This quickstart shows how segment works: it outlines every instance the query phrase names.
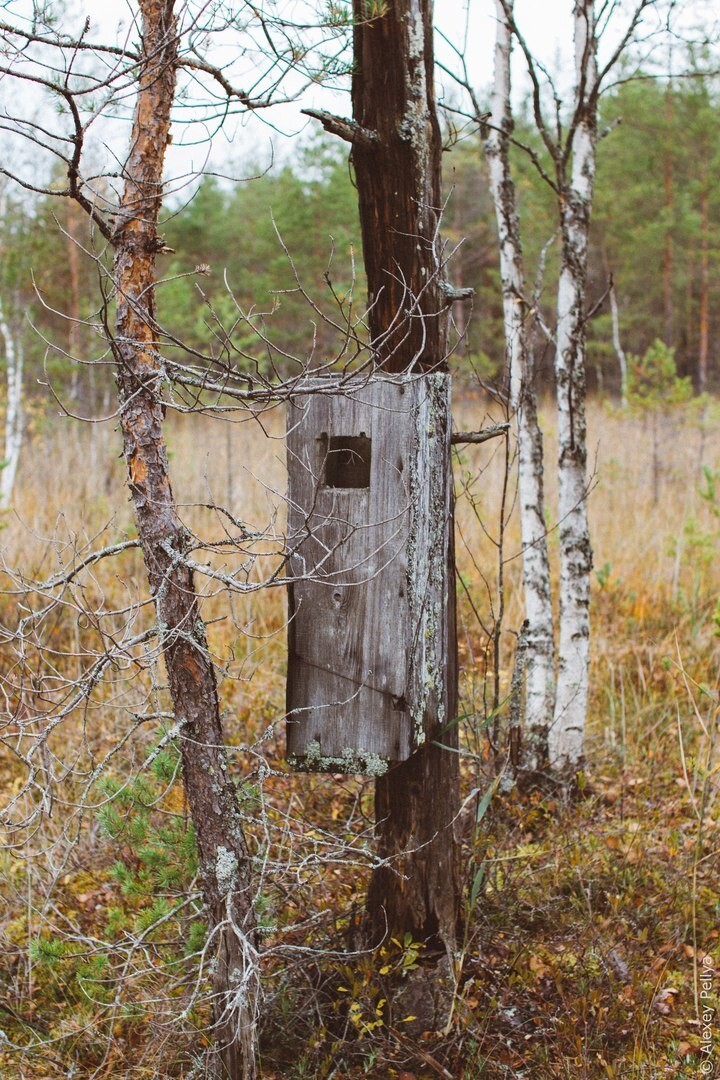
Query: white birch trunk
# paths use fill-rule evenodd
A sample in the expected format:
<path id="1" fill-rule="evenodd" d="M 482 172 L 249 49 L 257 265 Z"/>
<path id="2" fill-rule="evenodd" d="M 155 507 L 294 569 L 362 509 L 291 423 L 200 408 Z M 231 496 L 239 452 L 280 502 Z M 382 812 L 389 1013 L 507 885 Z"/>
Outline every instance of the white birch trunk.
<path id="1" fill-rule="evenodd" d="M 585 311 L 588 235 L 594 183 L 597 128 L 595 86 L 597 76 L 595 52 L 594 0 L 577 0 L 575 5 L 576 125 L 572 141 L 572 173 L 560 192 L 562 255 L 557 304 L 556 371 L 558 406 L 558 470 L 560 538 L 560 619 L 557 690 L 554 721 L 550 732 L 549 755 L 551 768 L 560 773 L 575 772 L 582 762 L 588 694 L 589 656 L 589 606 L 592 557 L 587 514 L 587 457 L 585 403 Z"/>
<path id="2" fill-rule="evenodd" d="M 555 659 L 550 574 L 544 513 L 542 433 L 538 422 L 533 363 L 523 302 L 525 282 L 515 190 L 509 164 L 509 135 L 512 127 L 510 58 L 512 37 L 507 17 L 512 14 L 512 5 L 496 0 L 497 23 L 491 129 L 485 143 L 499 238 L 506 352 L 509 375 L 511 406 L 515 413 L 518 444 L 518 473 L 526 618 L 525 645 L 525 734 L 521 766 L 533 771 L 542 767 L 547 757 L 548 732 L 553 715 L 555 694 Z"/>
<path id="3" fill-rule="evenodd" d="M 613 346 L 617 357 L 620 373 L 621 407 L 626 409 L 627 403 L 627 358 L 621 343 L 619 324 L 619 313 L 616 292 L 614 282 L 611 280 L 609 295 L 611 309 Z"/>
<path id="4" fill-rule="evenodd" d="M 21 450 L 24 422 L 22 403 L 23 371 L 23 345 L 20 333 L 14 333 L 8 318 L 2 295 L 0 297 L 0 341 L 5 356 L 6 370 L 7 402 L 6 408 L 4 440 L 4 456 L 0 476 L 0 508 L 6 508 L 10 504 L 15 483 Z"/>

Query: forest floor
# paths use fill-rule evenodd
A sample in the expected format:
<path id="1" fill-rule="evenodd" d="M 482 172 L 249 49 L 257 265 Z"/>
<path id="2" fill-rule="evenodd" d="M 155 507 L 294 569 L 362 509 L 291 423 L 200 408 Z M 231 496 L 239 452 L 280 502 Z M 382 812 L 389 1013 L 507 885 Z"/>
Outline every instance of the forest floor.
<path id="1" fill-rule="evenodd" d="M 719 670 L 720 425 L 713 406 L 629 417 L 596 402 L 590 410 L 591 482 L 590 509 L 595 559 L 592 608 L 593 660 L 586 764 L 573 799 L 552 788 L 524 792 L 504 784 L 487 800 L 494 776 L 487 717 L 502 723 L 522 604 L 512 480 L 504 529 L 499 528 L 505 457 L 504 439 L 463 453 L 457 463 L 461 687 L 463 724 L 463 912 L 451 1013 L 445 1030 L 418 1032 L 411 1016 L 391 1014 L 388 988 L 426 963 L 422 946 L 410 940 L 389 942 L 373 954 L 362 949 L 357 932 L 372 855 L 372 783 L 361 777 L 292 775 L 284 764 L 284 603 L 281 589 L 228 599 L 221 590 L 206 600 L 213 650 L 223 668 L 222 701 L 260 879 L 258 906 L 265 937 L 261 1026 L 262 1074 L 268 1080 L 345 1077 L 451 1078 L 699 1078 L 720 1073 L 720 927 Z M 86 705 L 68 711 L 48 745 L 45 773 L 22 806 L 45 807 L 28 830 L 9 834 L 0 864 L 0 1071 L 1 1079 L 203 1077 L 208 1043 L 203 920 L 195 876 L 194 847 L 172 747 L 160 746 L 162 723 L 134 723 L 133 716 L 161 717 L 164 691 L 136 650 L 132 664 L 116 666 Z M 29 435 L 15 510 L 5 516 L 1 626 L 40 603 L 28 585 L 20 599 L 11 567 L 22 566 L 26 578 L 49 577 L 79 552 L 133 535 L 115 434 L 93 428 L 87 433 L 38 416 Z M 268 419 L 268 440 L 254 428 L 180 417 L 169 438 L 177 495 L 196 528 L 208 523 L 203 506 L 226 498 L 243 521 L 274 520 L 280 533 L 284 470 L 280 422 Z M 98 653 L 92 625 L 76 618 L 80 592 L 58 607 L 35 674 L 52 709 L 62 672 Z M 96 569 L 82 585 L 83 604 L 121 608 L 146 588 L 137 553 L 128 552 L 120 569 Z M 9 730 L 0 749 L 0 789 L 22 794 L 24 778 Z M 469 397 L 457 405 L 457 427 L 468 429 L 498 418 L 484 399 Z M 554 506 L 552 415 L 545 409 L 548 504 Z M 502 611 L 500 666 L 493 670 L 489 640 Z M 13 644 L 7 635 L 1 656 L 4 677 L 19 668 Z M 549 510 L 551 557 L 556 561 L 557 535 Z M 148 615 L 142 605 L 133 609 L 138 627 Z"/>

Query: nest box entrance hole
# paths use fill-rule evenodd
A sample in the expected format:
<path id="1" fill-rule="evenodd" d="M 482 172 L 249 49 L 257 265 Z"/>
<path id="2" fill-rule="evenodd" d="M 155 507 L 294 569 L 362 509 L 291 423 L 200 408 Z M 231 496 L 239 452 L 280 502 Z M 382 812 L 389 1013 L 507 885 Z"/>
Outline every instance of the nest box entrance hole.
<path id="1" fill-rule="evenodd" d="M 371 439 L 366 436 L 365 432 L 361 432 L 359 436 L 329 436 L 325 433 L 321 437 L 326 444 L 324 479 L 324 485 L 329 488 L 352 489 L 369 488 L 371 467 Z"/>

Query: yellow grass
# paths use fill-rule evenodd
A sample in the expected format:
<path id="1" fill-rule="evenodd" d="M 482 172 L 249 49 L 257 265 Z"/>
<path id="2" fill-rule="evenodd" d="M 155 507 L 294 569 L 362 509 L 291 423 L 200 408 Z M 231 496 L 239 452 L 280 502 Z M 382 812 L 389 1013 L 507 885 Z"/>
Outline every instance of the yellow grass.
<path id="1" fill-rule="evenodd" d="M 468 921 L 464 981 L 458 995 L 456 1041 L 442 1044 L 453 1072 L 483 1076 L 478 1064 L 506 1038 L 492 995 L 508 1004 L 554 985 L 559 1019 L 551 1034 L 527 1044 L 527 1076 L 645 1076 L 653 1057 L 675 1063 L 671 1022 L 655 1006 L 651 984 L 667 988 L 670 971 L 691 1020 L 698 961 L 681 950 L 709 946 L 707 875 L 714 865 L 710 836 L 716 824 L 713 726 L 720 655 L 712 617 L 719 592 L 718 508 L 702 497 L 703 468 L 720 471 L 720 431 L 688 411 L 663 422 L 658 502 L 653 501 L 653 444 L 650 424 L 594 401 L 589 408 L 590 514 L 594 552 L 591 709 L 588 744 L 589 802 L 573 816 L 549 800 L 501 800 L 493 823 L 464 837 L 469 886 L 479 864 L 487 869 L 478 909 Z M 108 873 L 125 849 L 102 838 L 93 812 L 80 813 L 74 801 L 86 796 L 92 770 L 123 736 L 128 741 L 107 766 L 108 775 L 136 771 L 158 738 L 158 723 L 133 728 L 132 716 L 154 701 L 153 679 L 163 678 L 154 656 L 135 649 L 132 662 L 115 666 L 92 697 L 90 707 L 71 713 L 48 743 L 56 774 L 54 810 L 30 844 L 0 865 L 0 942 L 15 965 L 5 994 L 25 1022 L 37 1008 L 61 1041 L 57 1055 L 39 1049 L 21 1065 L 17 1056 L 0 1056 L 1 1076 L 54 1076 L 83 1050 L 97 1064 L 106 1053 L 116 1076 L 149 1076 L 181 1046 L 195 1046 L 206 1017 L 190 1015 L 180 1026 L 164 1025 L 149 1011 L 134 1023 L 116 1016 L 100 1047 L 81 1031 L 69 1038 L 78 1000 L 34 966 L 29 939 L 66 932 L 75 940 L 103 937 L 108 904 L 124 903 Z M 348 905 L 362 902 L 371 826 L 371 788 L 363 780 L 282 776 L 286 600 L 282 587 L 229 597 L 227 589 L 208 578 L 203 584 L 211 648 L 226 672 L 221 688 L 229 743 L 256 745 L 233 761 L 239 776 L 254 772 L 261 757 L 281 774 L 265 781 L 265 814 L 256 831 L 267 838 L 268 890 L 281 888 L 285 942 L 330 941 L 329 923 L 346 922 Z M 29 578 L 48 578 L 84 551 L 135 536 L 118 434 L 111 426 L 79 427 L 71 420 L 46 419 L 24 448 L 15 502 L 0 535 L 5 565 Z M 285 474 L 282 413 L 278 410 L 240 423 L 200 417 L 171 417 L 168 440 L 175 494 L 185 520 L 207 541 L 234 530 L 211 506 L 224 505 L 250 529 L 269 533 L 254 546 L 247 581 L 261 582 L 276 564 L 284 522 Z M 461 659 L 470 749 L 481 750 L 479 730 L 492 695 L 486 632 L 498 616 L 499 561 L 506 582 L 499 679 L 501 700 L 508 690 L 516 633 L 523 618 L 518 513 L 509 514 L 501 551 L 497 546 L 506 443 L 501 439 L 460 452 L 456 465 L 458 548 Z M 147 625 L 146 584 L 138 552 L 129 551 L 86 574 L 73 600 L 122 609 L 113 626 Z M 72 608 L 58 608 L 52 647 L 73 654 L 56 665 L 68 682 L 102 645 L 91 625 L 75 626 Z M 605 966 L 614 931 L 610 907 L 590 911 L 601 895 L 616 908 L 623 965 L 635 957 L 630 983 L 618 982 L 612 1007 L 591 962 L 594 948 Z M 543 406 L 550 557 L 557 562 L 552 408 Z M 456 428 L 470 430 L 504 418 L 487 398 L 468 396 L 455 404 Z M 542 888 L 548 896 L 561 880 L 555 915 L 580 880 L 575 924 L 567 914 L 560 941 L 552 910 L 543 914 Z M 273 1009 L 303 1009 L 303 995 L 270 964 Z M 23 785 L 11 738 L 0 752 L 0 780 L 6 793 Z M 506 951 L 525 904 L 536 921 L 522 933 L 528 949 L 510 964 Z M 194 556 L 227 573 L 248 557 L 228 548 Z M 374 974 L 360 964 L 356 993 L 374 1017 Z M 657 941 L 638 913 L 642 888 L 656 896 Z M 148 1069 L 123 1072 L 121 1040 L 143 1049 Z M 587 1039 L 572 1050 L 582 1008 L 599 1050 L 586 1053 Z M 157 802 L 168 814 L 184 813 L 178 790 L 170 783 Z M 603 1039 L 600 1009 L 619 1034 L 616 1065 Z M 496 963 L 504 988 L 486 997 L 485 972 Z M 482 761 L 473 761 L 465 772 L 467 785 L 486 784 Z M 17 595 L 1 601 L 4 625 L 13 624 L 19 599 Z M 638 834 L 647 838 L 649 867 L 637 863 Z M 38 854 L 44 843 L 58 854 L 54 873 Z M 309 1041 L 321 1039 L 308 1014 L 299 1026 Z M 309 1050 L 307 1075 L 330 1075 Z M 31 1030 L 16 1022 L 12 1037 L 30 1046 Z M 327 857 L 335 842 L 343 859 L 353 852 L 346 868 Z M 4 642 L 4 672 L 16 661 L 9 641 Z M 624 902 L 636 913 L 636 929 L 627 930 Z M 687 1024 L 675 1039 L 695 1047 Z M 511 468 L 506 508 L 514 504 L 514 475 Z M 38 666 L 38 676 L 51 680 L 48 660 Z M 60 783 L 61 763 L 76 774 Z M 86 1001 L 86 1016 L 96 1021 L 99 1011 Z M 163 689 L 157 691 L 157 707 L 168 708 Z M 580 968 L 592 989 L 579 987 Z M 481 950 L 488 962 L 473 969 Z M 33 790 L 24 805 L 37 806 Z"/>

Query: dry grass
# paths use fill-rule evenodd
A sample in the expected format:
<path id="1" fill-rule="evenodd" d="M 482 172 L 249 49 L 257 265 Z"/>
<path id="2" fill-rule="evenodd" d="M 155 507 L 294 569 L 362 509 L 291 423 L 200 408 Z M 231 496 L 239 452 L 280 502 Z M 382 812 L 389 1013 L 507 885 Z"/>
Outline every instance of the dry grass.
<path id="1" fill-rule="evenodd" d="M 660 498 L 655 504 L 650 427 L 595 403 L 590 410 L 590 444 L 594 462 L 590 508 L 595 552 L 592 693 L 583 799 L 572 804 L 542 793 L 497 795 L 482 823 L 465 822 L 466 925 L 453 1025 L 414 1041 L 384 1013 L 382 968 L 412 965 L 412 944 L 389 950 L 382 959 L 347 953 L 371 858 L 372 791 L 360 778 L 289 777 L 283 764 L 284 595 L 281 588 L 233 597 L 209 579 L 205 607 L 213 649 L 224 672 L 222 692 L 228 734 L 256 848 L 267 932 L 264 1067 L 267 1077 L 437 1076 L 472 1077 L 698 1077 L 703 1060 L 701 978 L 706 955 L 718 965 L 716 746 L 719 652 L 713 616 L 718 595 L 718 508 L 703 496 L 703 466 L 720 470 L 720 437 L 689 413 L 667 423 L 662 448 Z M 143 769 L 163 724 L 132 719 L 168 708 L 160 664 L 138 647 L 131 662 L 114 665 L 82 708 L 71 710 L 50 741 L 53 812 L 0 862 L 0 1026 L 23 1052 L 0 1048 L 2 1078 L 201 1076 L 207 1008 L 192 994 L 199 953 L 182 947 L 202 919 L 190 855 L 180 849 L 186 813 L 173 764 Z M 16 503 L 2 534 L 5 564 L 33 578 L 48 577 L 86 547 L 134 536 L 116 431 L 45 421 L 25 450 Z M 505 444 L 499 440 L 462 453 L 457 468 L 458 487 L 472 493 L 458 502 L 458 565 L 474 608 L 460 595 L 467 786 L 488 785 L 482 725 L 494 692 L 486 635 L 497 617 L 500 560 L 505 589 L 498 693 L 506 693 L 522 611 L 517 515 L 509 516 L 501 552 L 497 547 Z M 181 417 L 171 422 L 169 441 L 176 496 L 194 530 L 217 541 L 225 523 L 208 505 L 224 503 L 248 526 L 282 534 L 284 475 L 282 417 L 270 415 L 240 424 Z M 46 680 L 48 704 L 108 640 L 89 623 L 78 625 L 70 600 L 125 612 L 108 618 L 117 633 L 147 625 L 144 576 L 137 552 L 129 551 L 85 577 L 44 625 L 56 659 L 37 661 L 36 679 Z M 189 904 L 136 945 L 160 890 Z M 455 405 L 458 428 L 483 426 L 494 413 L 485 398 L 468 398 Z M 110 796 L 93 772 L 109 753 L 101 780 L 120 786 L 121 825 L 109 827 L 101 804 Z M 23 786 L 10 738 L 0 753 L 0 782 L 7 793 Z M 262 579 L 275 562 L 273 535 L 258 547 L 248 580 Z M 7 596 L 0 623 L 12 625 L 19 597 Z M 212 554 L 214 567 L 232 566 L 232 553 Z M 126 777 L 141 773 L 148 786 L 131 790 Z M 5 645 L 3 672 L 18 663 Z M 548 506 L 554 503 L 551 465 L 547 482 Z M 715 1061 L 720 1068 L 720 1024 L 716 1028 Z M 547 461 L 554 461 L 553 434 L 547 436 Z M 22 804 L 37 810 L 36 789 Z"/>

